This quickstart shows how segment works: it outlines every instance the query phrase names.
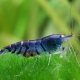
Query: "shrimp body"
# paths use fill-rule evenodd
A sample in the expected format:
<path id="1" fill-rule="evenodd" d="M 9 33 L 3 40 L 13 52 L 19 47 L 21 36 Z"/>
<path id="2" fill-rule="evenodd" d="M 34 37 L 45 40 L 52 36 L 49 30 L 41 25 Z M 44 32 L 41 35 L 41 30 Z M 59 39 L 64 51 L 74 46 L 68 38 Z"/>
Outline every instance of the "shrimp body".
<path id="1" fill-rule="evenodd" d="M 8 52 L 19 54 L 21 53 L 22 55 L 27 57 L 37 55 L 35 54 L 40 54 L 44 52 L 47 52 L 51 54 L 52 53 L 58 50 L 61 46 L 64 41 L 73 36 L 71 35 L 69 35 L 64 37 L 64 35 L 62 34 L 54 34 L 49 36 L 48 36 L 41 39 L 34 40 L 24 41 L 18 42 L 5 47 L 0 51 L 0 55 Z"/>

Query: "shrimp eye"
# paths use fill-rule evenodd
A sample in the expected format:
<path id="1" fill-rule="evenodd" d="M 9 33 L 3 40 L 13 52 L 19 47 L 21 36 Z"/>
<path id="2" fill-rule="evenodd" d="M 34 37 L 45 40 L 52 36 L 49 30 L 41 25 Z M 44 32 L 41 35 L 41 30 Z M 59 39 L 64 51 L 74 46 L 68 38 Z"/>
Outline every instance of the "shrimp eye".
<path id="1" fill-rule="evenodd" d="M 65 36 L 62 34 L 61 37 L 62 38 Z"/>

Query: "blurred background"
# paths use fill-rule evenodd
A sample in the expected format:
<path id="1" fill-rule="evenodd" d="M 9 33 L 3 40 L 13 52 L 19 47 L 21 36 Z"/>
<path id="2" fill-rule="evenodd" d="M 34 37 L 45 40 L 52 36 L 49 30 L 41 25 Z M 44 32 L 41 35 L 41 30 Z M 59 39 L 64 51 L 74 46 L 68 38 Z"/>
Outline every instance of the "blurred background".
<path id="1" fill-rule="evenodd" d="M 80 0 L 0 0 L 0 49 L 7 45 L 23 40 L 32 40 L 44 37 L 48 35 L 55 34 L 63 34 L 67 35 L 71 33 L 72 30 L 75 36 L 75 37 L 70 40 L 74 48 L 77 52 L 77 53 L 75 54 L 80 55 L 80 41 L 77 40 L 80 40 Z"/>

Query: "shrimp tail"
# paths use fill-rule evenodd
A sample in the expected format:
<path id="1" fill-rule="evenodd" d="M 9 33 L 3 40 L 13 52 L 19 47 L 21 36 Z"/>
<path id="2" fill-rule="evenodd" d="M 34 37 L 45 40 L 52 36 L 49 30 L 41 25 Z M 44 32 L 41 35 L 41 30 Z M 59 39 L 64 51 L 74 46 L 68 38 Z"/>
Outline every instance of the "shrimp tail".
<path id="1" fill-rule="evenodd" d="M 8 52 L 9 52 L 9 50 L 4 48 L 4 50 L 3 48 L 0 52 L 0 55 L 4 54 Z"/>
<path id="2" fill-rule="evenodd" d="M 1 48 L 0 55 L 10 52 L 15 53 L 15 44 L 10 44 L 12 45 L 7 46 L 2 49 Z"/>

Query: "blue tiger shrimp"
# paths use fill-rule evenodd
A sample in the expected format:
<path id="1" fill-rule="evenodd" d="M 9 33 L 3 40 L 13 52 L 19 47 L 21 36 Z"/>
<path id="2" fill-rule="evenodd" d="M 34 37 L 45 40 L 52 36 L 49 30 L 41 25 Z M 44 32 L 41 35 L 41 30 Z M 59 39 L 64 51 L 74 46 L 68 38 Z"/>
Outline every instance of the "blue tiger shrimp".
<path id="1" fill-rule="evenodd" d="M 19 54 L 21 54 L 26 57 L 28 57 L 38 55 L 44 52 L 46 53 L 46 52 L 50 54 L 54 53 L 55 52 L 62 47 L 63 42 L 64 42 L 70 38 L 74 36 L 73 35 L 71 32 L 71 34 L 66 36 L 63 34 L 56 34 L 50 35 L 46 37 L 40 39 L 34 40 L 23 41 L 15 43 L 5 47 L 0 51 L 0 55 L 1 55 L 8 52 Z M 64 49 L 63 47 L 62 50 Z"/>

